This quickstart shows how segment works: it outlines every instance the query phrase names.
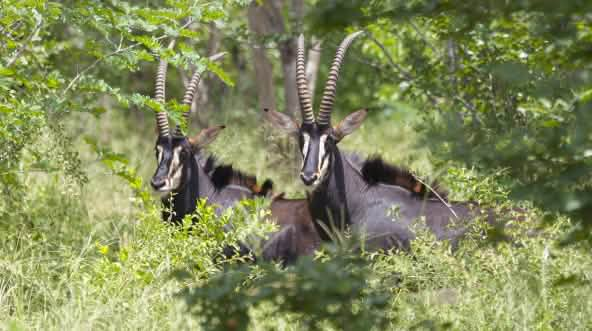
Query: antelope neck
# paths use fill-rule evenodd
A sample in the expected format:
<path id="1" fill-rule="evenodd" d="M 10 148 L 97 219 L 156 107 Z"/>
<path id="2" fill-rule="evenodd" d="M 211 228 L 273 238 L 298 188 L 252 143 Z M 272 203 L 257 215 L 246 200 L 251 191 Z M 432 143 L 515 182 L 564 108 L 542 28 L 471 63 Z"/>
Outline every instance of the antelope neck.
<path id="1" fill-rule="evenodd" d="M 215 188 L 211 180 L 197 161 L 197 155 L 193 155 L 186 163 L 183 167 L 183 175 L 182 186 L 173 192 L 172 197 L 168 196 L 163 199 L 166 209 L 172 209 L 174 212 L 171 219 L 173 223 L 180 223 L 185 215 L 193 213 L 196 208 L 198 199 L 203 198 L 207 198 L 211 201 L 215 192 Z M 165 219 L 169 218 L 168 212 L 165 209 Z"/>
<path id="2" fill-rule="evenodd" d="M 351 214 L 363 207 L 362 193 L 368 187 L 361 175 L 354 167 L 348 159 L 335 146 L 335 150 L 330 161 L 329 177 L 314 190 L 310 199 L 311 211 L 315 220 L 319 220 L 328 225 L 332 223 L 337 226 L 342 224 L 351 225 Z M 320 231 L 325 235 L 324 231 Z"/>

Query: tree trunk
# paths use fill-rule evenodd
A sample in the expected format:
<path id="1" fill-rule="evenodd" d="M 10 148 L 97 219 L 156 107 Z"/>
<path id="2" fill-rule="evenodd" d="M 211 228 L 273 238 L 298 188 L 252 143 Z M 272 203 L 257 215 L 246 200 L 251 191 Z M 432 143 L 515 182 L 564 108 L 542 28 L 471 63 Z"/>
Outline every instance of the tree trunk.
<path id="1" fill-rule="evenodd" d="M 300 108 L 296 85 L 296 41 L 295 34 L 288 24 L 293 22 L 297 30 L 302 31 L 301 26 L 304 9 L 304 0 L 291 0 L 289 11 L 290 22 L 285 22 L 282 8 L 289 2 L 286 0 L 264 0 L 260 6 L 254 1 L 249 8 L 249 28 L 256 38 L 256 42 L 252 44 L 253 61 L 255 69 L 260 108 L 276 109 L 276 102 L 274 92 L 272 67 L 260 40 L 270 36 L 276 37 L 282 68 L 284 91 L 284 111 L 292 116 L 299 117 Z M 293 141 L 284 139 L 284 144 L 280 144 L 279 153 L 294 156 L 291 160 L 287 162 L 290 168 L 294 168 L 296 164 L 297 146 Z"/>
<path id="2" fill-rule="evenodd" d="M 276 101 L 274 92 L 273 73 L 273 67 L 267 55 L 262 39 L 273 32 L 272 27 L 273 25 L 271 21 L 273 18 L 269 11 L 268 2 L 260 6 L 254 1 L 248 9 L 248 16 L 249 28 L 254 36 L 251 45 L 251 49 L 256 79 L 256 85 L 260 109 L 276 109 Z"/>
<path id="3" fill-rule="evenodd" d="M 285 108 L 285 112 L 295 117 L 297 116 L 300 110 L 300 106 L 298 98 L 296 80 L 296 38 L 291 37 L 278 45 L 281 57 L 284 81 Z"/>
<path id="4" fill-rule="evenodd" d="M 264 1 L 262 5 L 252 4 L 249 9 L 249 25 L 252 32 L 259 38 L 275 35 L 279 39 L 278 46 L 282 68 L 284 87 L 285 112 L 294 116 L 299 112 L 299 104 L 296 86 L 296 38 L 292 35 L 287 35 L 289 30 L 282 14 L 282 8 L 287 1 L 277 0 Z M 272 74 L 270 65 L 265 64 L 264 62 L 269 62 L 264 50 L 260 47 L 261 43 L 256 43 L 259 49 L 253 49 L 255 67 L 257 79 L 259 86 L 260 105 L 273 103 L 275 107 L 275 98 L 271 99 L 268 91 L 262 91 L 262 89 L 273 87 L 273 84 L 267 83 L 274 77 L 265 77 Z M 304 9 L 304 0 L 291 0 L 290 19 L 294 21 L 297 27 L 296 29 L 300 30 Z"/>
<path id="5" fill-rule="evenodd" d="M 288 30 L 302 32 L 302 21 L 304 13 L 304 0 L 292 0 L 289 12 L 291 27 L 286 26 L 281 15 L 281 8 L 276 8 L 277 14 L 281 19 L 281 27 L 278 26 L 277 32 L 284 34 L 284 40 L 278 46 L 280 53 L 282 64 L 284 83 L 285 107 L 285 112 L 296 117 L 300 111 L 300 107 L 297 90 L 296 79 L 296 59 L 297 43 L 296 32 L 286 36 Z"/>

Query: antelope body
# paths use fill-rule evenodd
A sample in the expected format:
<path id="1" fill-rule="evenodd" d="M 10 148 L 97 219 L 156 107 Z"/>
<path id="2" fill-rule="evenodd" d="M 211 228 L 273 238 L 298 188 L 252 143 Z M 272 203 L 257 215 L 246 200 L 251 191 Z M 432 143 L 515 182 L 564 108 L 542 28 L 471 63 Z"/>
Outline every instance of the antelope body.
<path id="1" fill-rule="evenodd" d="M 334 226 L 342 223 L 348 226 L 365 241 L 366 246 L 371 249 L 387 249 L 395 248 L 407 250 L 415 236 L 413 229 L 414 225 L 425 226 L 440 240 L 450 240 L 454 246 L 457 241 L 466 231 L 467 222 L 479 215 L 480 211 L 468 203 L 449 203 L 436 198 L 426 198 L 409 189 L 383 181 L 373 182 L 364 177 L 363 170 L 359 168 L 343 153 L 336 148 L 332 153 L 332 160 L 328 170 L 329 174 L 326 179 L 317 186 L 311 195 L 310 209 L 314 219 L 328 226 Z M 325 235 L 322 239 L 329 239 Z"/>
<path id="2" fill-rule="evenodd" d="M 425 220 L 419 224 L 429 228 L 438 239 L 449 239 L 455 242 L 466 230 L 466 223 L 482 212 L 468 203 L 449 203 L 436 193 L 432 196 L 417 194 L 426 191 L 425 187 L 405 177 L 396 179 L 398 173 L 392 171 L 393 167 L 381 161 L 371 160 L 361 161 L 352 159 L 341 152 L 337 145 L 341 140 L 359 127 L 367 115 L 367 110 L 363 109 L 352 113 L 335 126 L 331 126 L 331 117 L 339 72 L 345 53 L 350 45 L 363 32 L 356 32 L 346 37 L 339 47 L 330 69 L 329 75 L 320 105 L 318 117 L 314 116 L 311 99 L 305 74 L 304 47 L 304 37 L 299 36 L 297 52 L 297 84 L 302 116 L 301 126 L 289 115 L 265 109 L 267 118 L 277 127 L 297 138 L 303 159 L 300 176 L 304 184 L 312 188 L 309 207 L 315 222 L 321 222 L 330 227 L 341 224 L 346 225 L 363 239 L 369 249 L 409 249 L 410 241 L 416 237 L 412 226 L 418 218 Z M 409 188 L 392 184 L 400 184 L 415 185 Z"/>
<path id="3" fill-rule="evenodd" d="M 273 219 L 280 226 L 280 231 L 272 237 L 264 247 L 264 259 L 269 260 L 275 260 L 279 256 L 281 260 L 288 264 L 294 262 L 299 256 L 308 255 L 312 255 L 321 243 L 321 237 L 318 233 L 313 220 L 309 207 L 309 203 L 307 199 L 285 199 L 282 194 L 273 199 L 270 207 Z"/>

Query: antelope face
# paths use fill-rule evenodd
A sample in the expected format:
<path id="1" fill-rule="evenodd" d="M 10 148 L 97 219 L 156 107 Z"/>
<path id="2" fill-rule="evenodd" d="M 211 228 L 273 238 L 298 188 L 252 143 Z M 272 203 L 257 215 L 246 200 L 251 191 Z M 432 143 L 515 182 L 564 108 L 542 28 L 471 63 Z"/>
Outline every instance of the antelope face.
<path id="1" fill-rule="evenodd" d="M 187 138 L 181 137 L 160 136 L 157 141 L 155 148 L 157 163 L 157 168 L 151 180 L 151 185 L 155 191 L 162 193 L 168 193 L 176 190 L 180 187 L 184 177 L 184 168 L 186 168 L 186 164 L 193 156 L 193 151 Z"/>
<path id="2" fill-rule="evenodd" d="M 159 136 L 156 143 L 155 150 L 157 162 L 157 168 L 152 178 L 151 183 L 154 190 L 163 194 L 178 190 L 182 187 L 188 176 L 186 169 L 190 169 L 190 162 L 195 162 L 195 156 L 199 154 L 203 147 L 211 143 L 225 126 L 216 126 L 204 129 L 196 135 L 188 138 L 184 136 Z"/>
<path id="3" fill-rule="evenodd" d="M 298 138 L 303 159 L 300 176 L 304 184 L 308 186 L 316 187 L 328 178 L 331 170 L 334 157 L 337 151 L 336 144 L 345 136 L 349 134 L 359 127 L 367 114 L 367 110 L 359 110 L 349 115 L 335 127 L 331 127 L 331 114 L 335 99 L 337 82 L 342 61 L 347 50 L 354 39 L 363 34 L 363 31 L 358 31 L 347 36 L 341 43 L 338 48 L 330 69 L 321 101 L 317 118 L 315 119 L 312 99 L 306 74 L 305 47 L 304 36 L 300 35 L 297 42 L 296 67 L 296 84 L 302 118 L 302 126 L 298 125 L 293 118 L 285 114 L 265 109 L 266 116 L 273 125 Z"/>
<path id="4" fill-rule="evenodd" d="M 302 182 L 308 186 L 316 187 L 326 179 L 329 173 L 330 165 L 332 161 L 337 141 L 333 137 L 331 128 L 321 129 L 316 124 L 303 126 L 299 131 L 298 137 L 302 160 L 300 175 Z"/>
<path id="5" fill-rule="evenodd" d="M 267 119 L 276 127 L 288 134 L 292 135 L 298 139 L 302 158 L 302 164 L 300 174 L 300 178 L 305 185 L 315 188 L 329 177 L 332 168 L 332 164 L 337 148 L 337 144 L 347 135 L 351 133 L 361 125 L 367 114 L 367 109 L 362 109 L 349 115 L 334 127 L 326 125 L 319 125 L 315 122 L 311 123 L 307 123 L 300 126 L 291 116 L 281 113 L 275 111 L 265 110 Z"/>
<path id="6" fill-rule="evenodd" d="M 167 113 L 163 110 L 156 112 L 156 120 L 158 137 L 155 148 L 157 163 L 157 168 L 150 183 L 157 192 L 166 193 L 179 190 L 183 182 L 188 178 L 191 166 L 190 162 L 194 162 L 194 156 L 199 153 L 200 148 L 212 141 L 224 126 L 220 126 L 203 129 L 199 134 L 190 138 L 185 136 L 178 124 L 172 136 L 169 127 Z M 167 68 L 167 63 L 166 59 L 160 59 L 155 82 L 155 101 L 162 104 L 166 103 L 165 92 Z M 195 71 L 185 91 L 182 104 L 189 108 L 193 102 L 195 93 L 198 89 L 198 85 L 201 78 L 201 71 Z M 220 53 L 210 57 L 210 61 L 215 61 L 221 58 L 225 53 Z M 183 119 L 188 122 L 190 112 L 184 112 Z M 169 44 L 168 49 L 173 49 L 175 44 L 174 38 Z"/>

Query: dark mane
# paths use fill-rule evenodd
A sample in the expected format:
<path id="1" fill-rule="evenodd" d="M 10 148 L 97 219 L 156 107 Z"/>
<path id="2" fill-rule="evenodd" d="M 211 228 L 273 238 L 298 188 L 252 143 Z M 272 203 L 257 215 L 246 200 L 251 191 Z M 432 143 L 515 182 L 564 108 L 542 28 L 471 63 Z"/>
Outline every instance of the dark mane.
<path id="1" fill-rule="evenodd" d="M 419 179 L 407 169 L 401 168 L 387 163 L 377 156 L 369 158 L 362 163 L 361 172 L 364 179 L 369 185 L 373 185 L 381 183 L 399 186 L 408 190 L 421 197 L 434 198 L 438 198 L 438 194 L 442 199 L 447 199 L 448 193 L 446 190 L 441 188 L 439 183 L 435 181 L 430 183 L 428 188 L 424 181 Z"/>
<path id="2" fill-rule="evenodd" d="M 271 191 L 273 187 L 273 182 L 267 178 L 261 186 L 258 185 L 256 176 L 247 174 L 233 168 L 232 165 L 222 164 L 217 164 L 216 158 L 210 155 L 205 161 L 203 167 L 205 172 L 209 174 L 215 187 L 219 189 L 229 185 L 235 185 L 245 187 L 251 190 L 255 195 L 262 196 L 267 196 Z"/>

